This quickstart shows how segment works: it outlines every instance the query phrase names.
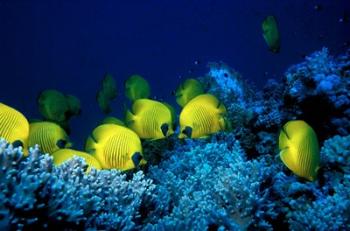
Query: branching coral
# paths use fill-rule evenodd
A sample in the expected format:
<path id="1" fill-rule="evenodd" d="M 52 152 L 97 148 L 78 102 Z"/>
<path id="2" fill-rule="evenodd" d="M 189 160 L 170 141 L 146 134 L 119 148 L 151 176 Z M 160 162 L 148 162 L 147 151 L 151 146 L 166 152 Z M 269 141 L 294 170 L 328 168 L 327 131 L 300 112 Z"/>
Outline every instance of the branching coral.
<path id="1" fill-rule="evenodd" d="M 153 192 L 155 187 L 150 180 L 145 179 L 142 172 L 136 172 L 130 180 L 126 180 L 126 175 L 116 170 L 105 171 L 97 171 L 93 169 L 90 173 L 85 173 L 86 165 L 82 159 L 76 158 L 58 167 L 53 166 L 52 159 L 49 155 L 42 155 L 36 147 L 31 149 L 28 158 L 24 159 L 20 149 L 7 144 L 4 140 L 0 140 L 0 163 L 2 167 L 0 171 L 0 185 L 1 191 L 0 196 L 3 202 L 1 211 L 4 215 L 2 221 L 2 227 L 9 227 L 13 229 L 37 229 L 64 228 L 79 229 L 88 228 L 133 230 L 140 224 L 142 210 L 145 203 L 151 204 L 153 199 Z"/>
<path id="2" fill-rule="evenodd" d="M 350 79 L 348 78 L 346 69 L 349 67 L 348 54 L 335 58 L 328 54 L 328 49 L 324 48 L 320 51 L 314 53 L 307 57 L 305 61 L 299 64 L 293 66 L 288 69 L 285 75 L 286 86 L 284 95 L 285 99 L 286 107 L 297 107 L 301 114 L 299 117 L 311 123 L 319 133 L 321 139 L 327 138 L 336 132 L 342 135 L 346 135 L 350 133 L 350 94 L 348 89 L 350 89 Z"/>
<path id="3" fill-rule="evenodd" d="M 273 219 L 276 215 L 273 210 L 273 204 L 269 200 L 269 188 L 263 188 L 262 186 L 272 173 L 271 169 L 262 161 L 246 161 L 244 153 L 237 140 L 233 140 L 228 147 L 227 142 L 196 143 L 189 144 L 189 149 L 183 152 L 179 151 L 174 151 L 169 155 L 169 159 L 164 161 L 158 166 L 150 169 L 150 175 L 162 190 L 162 197 L 170 198 L 159 207 L 163 208 L 161 219 L 153 222 L 153 225 L 148 225 L 148 228 L 157 229 L 161 227 L 173 228 L 174 227 L 183 227 L 184 229 L 199 230 L 207 229 L 212 226 L 223 229 L 255 227 L 264 228 L 272 228 L 267 219 Z"/>

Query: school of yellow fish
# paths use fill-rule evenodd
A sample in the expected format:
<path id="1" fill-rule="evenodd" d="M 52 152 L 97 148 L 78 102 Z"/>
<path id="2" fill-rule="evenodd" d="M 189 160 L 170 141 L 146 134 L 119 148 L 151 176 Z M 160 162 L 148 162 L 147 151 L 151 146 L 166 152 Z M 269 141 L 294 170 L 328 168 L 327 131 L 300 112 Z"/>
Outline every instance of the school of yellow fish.
<path id="1" fill-rule="evenodd" d="M 105 118 L 91 133 L 88 137 L 85 144 L 85 151 L 71 149 L 72 145 L 66 132 L 58 122 L 65 121 L 68 110 L 76 114 L 80 109 L 80 102 L 73 96 L 67 96 L 55 90 L 48 90 L 42 93 L 38 103 L 40 111 L 46 121 L 37 121 L 29 123 L 25 116 L 18 111 L 0 102 L 0 137 L 4 138 L 14 146 L 22 146 L 24 155 L 28 154 L 28 148 L 38 144 L 43 153 L 48 153 L 53 156 L 54 164 L 59 165 L 75 156 L 84 158 L 88 166 L 87 172 L 92 168 L 99 169 L 118 169 L 123 171 L 136 168 L 147 163 L 143 156 L 141 139 L 153 140 L 166 138 L 174 134 L 176 115 L 174 108 L 167 103 L 149 99 L 150 93 L 150 86 L 144 78 L 138 75 L 133 75 L 125 83 L 125 94 L 132 104 L 131 109 L 126 110 L 125 121 L 110 116 Z M 195 79 L 186 79 L 174 92 L 177 104 L 182 108 L 178 118 L 179 124 L 178 138 L 205 138 L 220 131 L 229 130 L 226 107 L 214 95 L 206 93 L 200 82 Z M 320 166 L 320 160 L 318 143 L 316 133 L 306 122 L 298 120 L 286 123 L 281 129 L 279 140 L 280 157 L 283 163 L 295 174 L 311 181 L 315 180 Z M 102 87 L 97 96 L 97 102 L 104 113 L 111 112 L 110 103 L 116 96 L 115 80 L 107 74 L 102 83 Z"/>

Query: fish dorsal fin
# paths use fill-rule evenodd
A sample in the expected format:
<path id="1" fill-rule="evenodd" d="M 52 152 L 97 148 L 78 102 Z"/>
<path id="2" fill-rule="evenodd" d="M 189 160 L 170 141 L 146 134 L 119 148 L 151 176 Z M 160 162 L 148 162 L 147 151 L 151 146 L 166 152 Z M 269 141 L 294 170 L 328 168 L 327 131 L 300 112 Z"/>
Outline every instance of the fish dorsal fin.
<path id="1" fill-rule="evenodd" d="M 219 123 L 220 129 L 224 131 L 225 129 L 226 131 L 227 125 L 226 127 L 227 122 L 225 118 L 222 116 L 219 118 Z"/>
<path id="2" fill-rule="evenodd" d="M 211 105 L 215 107 L 217 107 L 219 103 L 219 100 L 214 96 L 210 94 L 204 94 L 200 95 L 193 99 L 197 100 L 195 101 L 200 101 L 201 103 L 205 103 L 207 105 Z"/>

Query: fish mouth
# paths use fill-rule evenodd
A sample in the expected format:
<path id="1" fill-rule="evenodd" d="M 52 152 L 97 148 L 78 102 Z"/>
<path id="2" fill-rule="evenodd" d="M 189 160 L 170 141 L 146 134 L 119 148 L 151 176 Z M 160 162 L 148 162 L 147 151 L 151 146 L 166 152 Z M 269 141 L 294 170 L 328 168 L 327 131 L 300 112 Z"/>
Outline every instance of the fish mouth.
<path id="1" fill-rule="evenodd" d="M 193 137 L 192 136 L 192 128 L 188 126 L 186 126 L 184 130 L 181 132 L 189 138 Z"/>
<path id="2" fill-rule="evenodd" d="M 165 136 L 167 136 L 168 131 L 169 129 L 169 125 L 167 124 L 162 124 L 161 127 L 162 134 Z"/>

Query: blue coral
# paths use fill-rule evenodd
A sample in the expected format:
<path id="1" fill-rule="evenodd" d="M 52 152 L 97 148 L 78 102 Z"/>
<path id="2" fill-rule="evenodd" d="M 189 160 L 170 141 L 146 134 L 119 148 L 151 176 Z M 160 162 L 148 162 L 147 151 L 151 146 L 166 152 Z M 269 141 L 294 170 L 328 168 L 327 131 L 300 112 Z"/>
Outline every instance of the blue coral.
<path id="1" fill-rule="evenodd" d="M 299 64 L 294 65 L 288 69 L 285 75 L 285 97 L 291 99 L 291 104 L 301 112 L 299 116 L 307 119 L 311 121 L 315 120 L 317 121 L 316 117 L 320 117 L 318 122 L 315 122 L 315 126 L 318 126 L 320 133 L 326 133 L 329 135 L 321 135 L 327 138 L 331 135 L 334 135 L 334 130 L 342 135 L 346 135 L 350 134 L 350 94 L 348 89 L 350 89 L 350 78 L 348 78 L 349 58 L 349 53 L 335 58 L 328 54 L 328 49 L 324 48 L 322 50 L 314 53 L 307 57 L 305 61 Z M 324 125 L 322 129 L 321 123 Z"/>
<path id="2" fill-rule="evenodd" d="M 105 171 L 98 171 L 93 169 L 90 173 L 85 173 L 87 165 L 82 159 L 76 158 L 58 167 L 53 166 L 52 159 L 48 154 L 42 155 L 37 147 L 31 149 L 28 158 L 24 159 L 20 148 L 14 148 L 3 140 L 0 140 L 0 163 L 2 167 L 0 174 L 1 179 L 0 184 L 1 191 L 0 196 L 3 200 L 1 211 L 6 219 L 2 219 L 2 226 L 20 230 L 24 228 L 41 229 L 63 228 L 80 229 L 92 228 L 103 229 L 112 229 L 133 230 L 140 225 L 141 214 L 144 204 L 152 203 L 154 186 L 151 180 L 145 179 L 142 172 L 135 173 L 130 180 L 126 180 L 126 175 L 117 170 Z"/>
<path id="3" fill-rule="evenodd" d="M 250 161 L 246 160 L 245 155 L 237 140 L 233 140 L 229 147 L 226 142 L 194 143 L 187 144 L 187 150 L 180 151 L 176 150 L 169 155 L 169 159 L 163 161 L 159 166 L 155 166 L 150 169 L 150 175 L 162 190 L 160 193 L 163 197 L 168 198 L 160 207 L 164 208 L 160 221 L 155 219 L 154 223 L 147 228 L 158 229 L 163 226 L 167 229 L 174 229 L 174 227 L 182 227 L 187 230 L 203 230 L 213 227 L 224 229 L 230 229 L 237 228 L 244 229 L 249 227 L 264 228 L 268 229 L 272 227 L 268 220 L 275 218 L 277 214 L 273 211 L 274 204 L 269 202 L 269 188 L 263 188 L 262 186 L 267 179 L 271 176 L 273 171 L 265 162 L 254 160 Z"/>

